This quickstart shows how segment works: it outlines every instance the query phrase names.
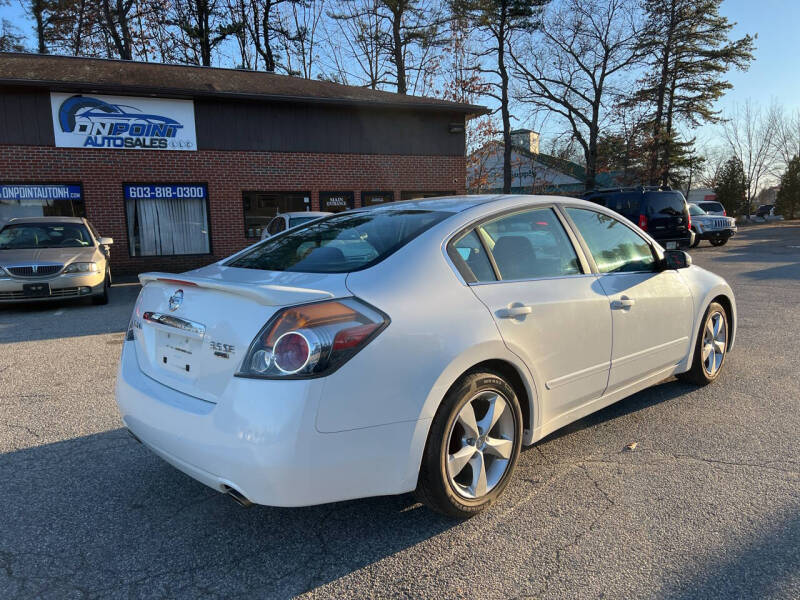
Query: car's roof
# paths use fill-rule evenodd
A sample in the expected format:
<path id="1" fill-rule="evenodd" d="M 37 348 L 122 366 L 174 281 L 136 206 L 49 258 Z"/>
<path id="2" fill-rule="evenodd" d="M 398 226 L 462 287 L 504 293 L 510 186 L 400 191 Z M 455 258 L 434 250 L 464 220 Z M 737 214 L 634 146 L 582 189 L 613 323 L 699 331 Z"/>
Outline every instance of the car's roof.
<path id="1" fill-rule="evenodd" d="M 508 194 L 494 194 L 492 195 L 470 195 L 439 197 L 424 199 L 400 201 L 360 208 L 354 211 L 391 211 L 399 209 L 424 210 L 459 213 L 475 208 L 480 207 L 491 209 L 494 205 L 523 203 L 527 205 L 548 204 L 555 202 L 569 202 L 594 207 L 598 207 L 595 203 L 577 198 L 566 196 L 542 195 Z"/>
<path id="2" fill-rule="evenodd" d="M 277 216 L 299 217 L 303 216 L 308 217 L 317 217 L 326 216 L 334 213 L 323 211 L 295 211 L 293 212 L 289 212 L 281 213 Z"/>
<path id="3" fill-rule="evenodd" d="M 383 204 L 364 207 L 354 210 L 385 211 L 393 211 L 399 208 L 403 209 L 458 213 L 478 206 L 515 198 L 543 199 L 542 202 L 552 202 L 554 197 L 550 196 L 528 196 L 516 194 L 493 194 L 491 195 L 468 195 L 448 196 L 390 202 Z"/>
<path id="4" fill-rule="evenodd" d="M 42 223 L 83 223 L 84 219 L 81 217 L 55 216 L 51 216 L 49 217 L 18 217 L 10 219 L 6 224 Z"/>

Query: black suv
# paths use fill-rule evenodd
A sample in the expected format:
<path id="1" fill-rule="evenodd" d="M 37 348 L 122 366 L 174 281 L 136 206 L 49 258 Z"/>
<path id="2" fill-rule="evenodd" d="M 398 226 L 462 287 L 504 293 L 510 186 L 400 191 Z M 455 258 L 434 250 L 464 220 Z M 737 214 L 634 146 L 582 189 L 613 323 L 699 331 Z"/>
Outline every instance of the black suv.
<path id="1" fill-rule="evenodd" d="M 597 190 L 584 194 L 584 199 L 597 203 L 621 214 L 637 225 L 667 249 L 682 249 L 689 248 L 693 242 L 694 234 L 691 229 L 691 221 L 687 202 L 681 192 L 665 188 L 636 187 L 638 188 L 618 188 Z"/>

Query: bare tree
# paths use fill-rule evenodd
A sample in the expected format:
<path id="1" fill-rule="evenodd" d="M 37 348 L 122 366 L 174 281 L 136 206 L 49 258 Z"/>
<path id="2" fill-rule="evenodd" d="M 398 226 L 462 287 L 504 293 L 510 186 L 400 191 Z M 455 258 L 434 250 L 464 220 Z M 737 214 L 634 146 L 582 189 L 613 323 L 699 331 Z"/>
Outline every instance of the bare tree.
<path id="1" fill-rule="evenodd" d="M 730 154 L 726 147 L 704 145 L 700 144 L 698 152 L 705 159 L 702 163 L 695 177 L 696 182 L 701 186 L 706 188 L 713 189 L 717 186 L 720 174 Z"/>
<path id="2" fill-rule="evenodd" d="M 772 140 L 775 133 L 775 122 L 756 105 L 748 99 L 743 105 L 736 105 L 726 114 L 722 129 L 723 136 L 733 156 L 741 162 L 746 180 L 746 213 L 749 219 L 751 209 L 751 203 L 770 172 L 775 154 L 774 145 Z"/>
<path id="3" fill-rule="evenodd" d="M 329 77 L 335 81 L 346 84 L 352 81 L 372 89 L 377 89 L 390 81 L 391 60 L 380 0 L 352 0 L 342 4 L 338 12 L 330 12 L 331 22 L 326 37 Z"/>
<path id="4" fill-rule="evenodd" d="M 133 59 L 132 47 L 133 45 L 131 27 L 132 12 L 136 0 L 99 0 L 103 27 L 113 44 L 117 56 L 122 59 L 129 60 Z"/>
<path id="5" fill-rule="evenodd" d="M 767 118 L 772 121 L 773 133 L 772 141 L 775 158 L 772 174 L 779 177 L 788 167 L 793 157 L 800 155 L 800 109 L 787 113 L 783 107 L 775 103 L 769 109 Z"/>
<path id="6" fill-rule="evenodd" d="M 318 62 L 326 8 L 325 0 L 308 0 L 304 3 L 292 2 L 283 6 L 278 17 L 280 28 L 285 35 L 280 36 L 285 56 L 285 70 L 288 74 L 302 77 L 306 79 L 314 78 L 319 71 Z"/>
<path id="7" fill-rule="evenodd" d="M 525 43 L 512 47 L 512 58 L 522 86 L 520 100 L 550 111 L 560 116 L 567 124 L 573 137 L 583 149 L 586 167 L 586 190 L 595 188 L 598 158 L 598 143 L 602 124 L 607 116 L 605 110 L 608 99 L 614 96 L 614 80 L 628 71 L 642 57 L 637 44 L 640 26 L 636 6 L 632 0 L 565 0 L 546 9 L 542 25 Z"/>
<path id="8" fill-rule="evenodd" d="M 476 38 L 477 51 L 473 54 L 481 75 L 486 77 L 491 86 L 491 90 L 486 90 L 485 95 L 496 100 L 499 104 L 499 110 L 501 117 L 504 151 L 503 158 L 503 193 L 511 192 L 512 172 L 512 160 L 510 93 L 509 55 L 511 38 L 516 34 L 536 29 L 539 24 L 541 7 L 548 0 L 451 0 L 453 15 L 462 23 L 469 26 Z"/>

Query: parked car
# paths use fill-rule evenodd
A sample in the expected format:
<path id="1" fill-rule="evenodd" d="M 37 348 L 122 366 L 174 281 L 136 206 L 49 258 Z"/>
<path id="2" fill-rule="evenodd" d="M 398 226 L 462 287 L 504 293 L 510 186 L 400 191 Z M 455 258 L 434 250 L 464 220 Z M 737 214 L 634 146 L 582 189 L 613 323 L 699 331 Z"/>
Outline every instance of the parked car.
<path id="1" fill-rule="evenodd" d="M 347 211 L 248 248 L 215 264 L 182 274 L 149 273 L 139 276 L 142 284 L 122 350 L 116 397 L 124 424 L 139 441 L 180 470 L 245 505 L 297 506 L 413 491 L 435 510 L 457 517 L 469 517 L 490 505 L 508 484 L 522 445 L 529 445 L 561 427 L 673 375 L 701 385 L 716 381 L 734 344 L 737 318 L 733 291 L 722 278 L 694 265 L 686 252 L 664 249 L 647 233 L 607 208 L 583 200 L 542 196 L 468 196 L 402 202 Z M 337 244 L 343 239 L 352 247 L 346 253 Z"/>
<path id="2" fill-rule="evenodd" d="M 705 211 L 707 214 L 717 216 L 727 216 L 727 213 L 724 207 L 720 202 L 712 201 L 700 201 L 696 203 L 698 207 Z"/>
<path id="3" fill-rule="evenodd" d="M 681 192 L 667 189 L 642 187 L 637 188 L 617 188 L 593 191 L 584 195 L 584 199 L 606 207 L 624 216 L 648 233 L 666 249 L 688 249 L 694 242 L 694 238 L 687 203 Z"/>
<path id="4" fill-rule="evenodd" d="M 692 228 L 695 234 L 695 240 L 692 247 L 696 247 L 703 240 L 708 240 L 712 246 L 721 246 L 727 243 L 728 240 L 736 234 L 738 230 L 735 219 L 725 216 L 710 215 L 705 213 L 698 205 L 690 203 L 689 208 L 691 218 Z"/>
<path id="5" fill-rule="evenodd" d="M 289 212 L 277 215 L 268 224 L 262 231 L 261 236 L 261 240 L 266 239 L 281 232 L 286 230 L 332 214 L 331 212 L 317 211 L 306 211 L 304 212 Z"/>
<path id="6" fill-rule="evenodd" d="M 766 204 L 759 206 L 756 212 L 756 216 L 766 219 L 766 218 L 774 215 L 774 204 Z"/>
<path id="7" fill-rule="evenodd" d="M 48 300 L 82 297 L 90 297 L 95 304 L 107 304 L 111 277 L 108 246 L 114 243 L 112 238 L 99 236 L 93 226 L 85 218 L 71 217 L 32 217 L 11 219 L 0 230 L 0 303 Z"/>

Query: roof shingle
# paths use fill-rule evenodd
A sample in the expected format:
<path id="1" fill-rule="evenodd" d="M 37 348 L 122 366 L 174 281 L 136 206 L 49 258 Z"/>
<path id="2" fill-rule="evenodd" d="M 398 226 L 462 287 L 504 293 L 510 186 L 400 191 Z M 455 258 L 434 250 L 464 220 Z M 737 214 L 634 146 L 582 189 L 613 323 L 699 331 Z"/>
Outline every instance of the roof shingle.
<path id="1" fill-rule="evenodd" d="M 115 60 L 15 53 L 0 53 L 0 85 L 19 85 L 45 87 L 56 90 L 70 91 L 154 94 L 178 97 L 194 97 L 207 96 L 318 103 L 345 104 L 423 110 L 440 110 L 478 114 L 488 112 L 484 106 L 457 103 L 433 98 L 420 97 L 289 76 L 255 71 Z"/>

